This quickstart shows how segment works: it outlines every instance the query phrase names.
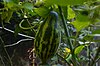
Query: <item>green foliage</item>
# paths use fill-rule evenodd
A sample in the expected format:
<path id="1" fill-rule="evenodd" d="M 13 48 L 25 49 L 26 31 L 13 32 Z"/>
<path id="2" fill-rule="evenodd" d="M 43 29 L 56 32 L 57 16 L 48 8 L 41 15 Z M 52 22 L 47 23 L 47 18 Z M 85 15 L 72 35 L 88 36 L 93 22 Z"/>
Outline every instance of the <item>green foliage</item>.
<path id="1" fill-rule="evenodd" d="M 53 65 L 60 65 L 58 61 L 59 60 L 63 65 L 64 61 L 66 65 L 66 63 L 70 66 L 71 64 L 74 66 L 81 66 L 82 62 L 87 64 L 88 65 L 90 61 L 91 66 L 93 66 L 93 64 L 97 64 L 93 61 L 97 61 L 98 57 L 98 54 L 100 51 L 96 51 L 97 48 L 100 48 L 98 44 L 99 41 L 100 43 L 100 39 L 93 37 L 100 36 L 100 29 L 97 28 L 100 28 L 99 21 L 100 23 L 100 0 L 36 0 L 36 2 L 30 2 L 26 1 L 20 2 L 20 0 L 3 0 L 2 4 L 5 6 L 2 8 L 0 8 L 0 17 L 2 25 L 5 27 L 6 26 L 2 24 L 5 22 L 10 24 L 12 20 L 15 24 L 17 22 L 15 29 L 15 36 L 18 35 L 19 32 L 27 34 L 27 35 L 36 36 L 36 32 L 35 34 L 36 31 L 38 35 L 35 39 L 35 40 L 39 40 L 35 42 L 36 48 L 36 52 L 40 57 L 41 59 L 44 58 L 43 62 L 47 62 L 48 57 L 49 57 L 53 56 L 56 53 L 56 56 L 53 57 L 50 62 L 51 62 L 50 64 Z M 59 37 L 61 42 L 58 50 L 57 53 L 56 52 L 57 48 L 56 47 L 59 45 L 54 46 L 57 42 L 58 44 L 58 37 L 54 37 L 54 36 L 52 33 L 54 32 L 54 28 L 57 32 L 60 31 L 61 31 L 61 36 Z M 52 19 L 51 16 L 47 14 L 49 14 L 51 10 L 56 12 L 58 15 L 58 16 L 53 17 L 55 16 L 53 15 Z M 84 53 L 82 54 L 81 54 L 83 50 L 86 54 L 84 57 Z M 56 20 L 58 20 L 57 24 L 54 26 Z M 50 41 L 54 41 L 53 45 L 49 44 L 52 42 Z M 54 27 L 58 26 L 59 29 L 56 29 Z M 52 49 L 56 48 L 55 52 L 54 50 L 52 50 Z M 93 54 L 92 50 L 96 53 Z M 40 26 L 39 29 L 37 29 L 39 25 Z M 82 59 L 85 59 L 85 60 L 81 60 L 81 58 L 82 56 Z M 47 45 L 44 47 L 45 43 Z M 92 58 L 91 55 L 93 55 L 94 56 Z M 66 50 L 65 48 L 67 48 L 67 52 Z M 92 45 L 92 49 L 89 48 L 91 48 Z M 47 41 L 42 41 L 45 40 Z M 87 58 L 88 60 L 86 61 Z M 80 42 L 81 40 L 81 44 Z M 48 49 L 48 53 L 47 51 Z M 51 51 L 53 52 L 49 52 Z M 53 53 L 53 55 L 51 54 Z M 60 55 L 60 59 L 59 57 Z M 54 61 L 53 63 L 52 62 L 53 61 Z M 15 14 L 17 15 L 14 15 Z M 58 17 L 59 16 L 59 19 Z M 46 18 L 47 17 L 49 18 Z M 95 28 L 97 29 L 94 29 Z M 53 35 L 50 35 L 51 34 Z M 46 43 L 47 42 L 49 43 Z M 89 51 L 90 50 L 92 51 Z M 46 55 L 48 56 L 45 56 Z M 54 63 L 55 62 L 55 64 Z"/>
<path id="2" fill-rule="evenodd" d="M 1 19 L 5 21 L 3 22 L 9 23 L 11 22 L 9 22 L 12 16 L 13 12 L 12 10 L 9 10 L 5 12 L 2 12 Z"/>
<path id="3" fill-rule="evenodd" d="M 44 0 L 44 1 L 46 5 L 46 6 L 51 5 L 58 4 L 56 5 L 65 6 L 70 5 L 83 4 L 85 2 L 89 1 L 87 0 Z"/>
<path id="4" fill-rule="evenodd" d="M 85 16 L 81 14 L 79 14 L 76 16 L 76 20 L 73 22 L 72 23 L 77 30 L 78 31 L 79 31 L 88 26 L 90 23 L 88 16 Z"/>
<path id="5" fill-rule="evenodd" d="M 100 34 L 100 29 L 97 29 L 93 31 L 93 34 Z"/>
<path id="6" fill-rule="evenodd" d="M 33 8 L 33 4 L 32 4 L 28 2 L 24 2 L 26 3 L 22 3 L 23 8 L 30 10 L 34 9 Z"/>
<path id="7" fill-rule="evenodd" d="M 76 47 L 74 51 L 74 54 L 77 55 L 82 51 L 85 46 L 86 45 L 81 45 L 77 47 Z"/>
<path id="8" fill-rule="evenodd" d="M 72 19 L 75 18 L 75 13 L 72 8 L 68 7 L 68 19 Z"/>
<path id="9" fill-rule="evenodd" d="M 44 7 L 39 7 L 41 8 L 35 8 L 34 10 L 38 15 L 42 17 L 46 17 L 50 11 L 48 8 Z M 41 12 L 40 13 L 40 11 L 41 11 Z"/>

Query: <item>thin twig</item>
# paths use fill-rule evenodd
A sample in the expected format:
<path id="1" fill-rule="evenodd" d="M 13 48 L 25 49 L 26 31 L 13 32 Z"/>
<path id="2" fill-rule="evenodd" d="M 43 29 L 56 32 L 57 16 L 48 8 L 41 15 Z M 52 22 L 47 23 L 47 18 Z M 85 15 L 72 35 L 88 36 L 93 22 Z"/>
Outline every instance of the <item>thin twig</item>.
<path id="1" fill-rule="evenodd" d="M 59 57 L 70 66 L 70 63 L 65 60 L 65 58 L 64 58 L 59 54 L 57 53 L 58 58 Z"/>
<path id="2" fill-rule="evenodd" d="M 22 39 L 17 42 L 9 45 L 5 45 L 4 47 L 11 47 L 17 45 L 22 42 L 24 41 L 33 40 L 31 39 Z"/>
<path id="3" fill-rule="evenodd" d="M 5 45 L 4 42 L 0 36 L 1 44 L 3 45 L 3 48 L 8 58 L 10 65 L 11 66 L 13 66 L 12 61 L 5 47 L 4 46 Z"/>
<path id="4" fill-rule="evenodd" d="M 98 59 L 100 52 L 100 45 L 97 50 L 96 54 L 94 58 L 94 61 L 93 59 L 90 65 L 91 66 L 93 66 L 96 62 L 97 58 Z"/>
<path id="5" fill-rule="evenodd" d="M 1 61 L 3 65 L 4 66 L 5 66 L 5 64 L 3 60 L 1 54 L 0 56 Z"/>
<path id="6" fill-rule="evenodd" d="M 36 39 L 34 37 L 30 36 L 24 34 L 18 33 L 18 35 L 28 38 L 32 39 Z M 15 32 L 9 29 L 4 27 L 5 28 L 1 27 L 0 28 L 1 29 L 3 29 L 12 33 L 13 33 Z"/>

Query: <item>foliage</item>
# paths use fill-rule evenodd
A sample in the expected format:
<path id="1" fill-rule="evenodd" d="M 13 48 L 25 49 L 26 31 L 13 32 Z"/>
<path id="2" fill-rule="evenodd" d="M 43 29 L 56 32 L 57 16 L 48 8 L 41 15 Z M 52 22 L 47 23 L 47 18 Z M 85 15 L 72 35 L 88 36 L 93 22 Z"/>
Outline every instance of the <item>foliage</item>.
<path id="1" fill-rule="evenodd" d="M 7 23 L 8 24 L 10 25 L 12 22 L 14 23 L 16 27 L 14 27 L 15 34 L 16 36 L 19 32 L 22 33 L 33 36 L 33 37 L 35 36 L 38 29 L 37 29 L 39 25 L 44 22 L 45 19 L 50 11 L 54 11 L 58 13 L 58 17 L 59 17 L 58 21 L 59 29 L 58 29 L 61 33 L 60 39 L 61 37 L 60 44 L 60 45 L 56 54 L 53 58 L 50 59 L 52 60 L 47 62 L 51 65 L 61 65 L 58 61 L 62 62 L 63 64 L 63 60 L 68 65 L 79 66 L 83 66 L 82 64 L 86 63 L 86 66 L 93 66 L 97 64 L 100 57 L 99 58 L 100 52 L 100 47 L 99 43 L 100 41 L 100 37 L 98 38 L 96 37 L 100 36 L 100 9 L 100 0 L 32 0 L 34 1 L 28 0 L 4 0 L 0 2 L 0 20 L 3 28 L 5 28 Z M 4 7 L 1 7 L 2 6 Z"/>

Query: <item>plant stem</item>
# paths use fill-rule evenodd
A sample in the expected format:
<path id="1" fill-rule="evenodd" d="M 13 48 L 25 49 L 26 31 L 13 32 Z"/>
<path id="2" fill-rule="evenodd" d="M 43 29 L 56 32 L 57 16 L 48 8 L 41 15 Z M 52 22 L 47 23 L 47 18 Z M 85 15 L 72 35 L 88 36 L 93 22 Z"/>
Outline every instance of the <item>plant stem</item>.
<path id="1" fill-rule="evenodd" d="M 69 29 L 67 27 L 66 21 L 63 14 L 62 10 L 60 6 L 58 6 L 60 13 L 62 21 L 64 27 L 65 33 L 68 38 L 68 39 L 69 46 L 72 52 L 73 48 L 71 40 L 69 38 L 70 38 Z"/>
<path id="2" fill-rule="evenodd" d="M 65 58 L 64 58 L 60 55 L 57 53 L 58 58 L 59 57 L 70 66 L 70 63 L 65 60 Z"/>
<path id="3" fill-rule="evenodd" d="M 4 50 L 7 55 L 10 65 L 11 66 L 13 66 L 12 61 L 5 47 L 3 46 L 5 45 L 4 42 L 0 36 L 0 39 Z"/>
<path id="4" fill-rule="evenodd" d="M 93 59 L 90 65 L 91 66 L 93 66 L 96 62 L 96 61 L 98 58 L 100 51 L 100 45 L 97 50 L 96 54 L 94 58 L 94 61 Z"/>
<path id="5" fill-rule="evenodd" d="M 65 33 L 68 38 L 67 41 L 68 39 L 68 44 L 71 50 L 72 57 L 73 63 L 74 66 L 76 66 L 76 62 L 77 64 L 76 59 L 74 52 L 74 49 L 72 43 L 72 41 L 70 39 L 69 29 L 67 27 L 69 26 L 67 26 L 65 18 L 61 7 L 59 6 L 58 6 L 60 13 L 60 14 L 62 21 L 64 27 Z M 68 12 L 67 11 L 67 13 L 68 13 Z M 67 16 L 68 16 L 68 15 L 67 14 Z"/>
<path id="6" fill-rule="evenodd" d="M 32 39 L 36 39 L 34 37 L 30 36 L 24 34 L 18 33 L 19 36 L 21 36 Z M 3 28 L 4 27 L 0 27 L 0 29 L 3 29 L 1 30 L 5 29 L 4 30 L 9 32 L 13 33 L 15 32 L 5 27 Z"/>

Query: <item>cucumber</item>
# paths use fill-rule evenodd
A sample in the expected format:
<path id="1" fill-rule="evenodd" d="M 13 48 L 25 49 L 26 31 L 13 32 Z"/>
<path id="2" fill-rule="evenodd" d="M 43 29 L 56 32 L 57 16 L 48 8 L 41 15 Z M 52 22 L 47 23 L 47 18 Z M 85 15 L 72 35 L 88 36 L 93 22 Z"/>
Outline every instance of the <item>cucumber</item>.
<path id="1" fill-rule="evenodd" d="M 42 64 L 46 64 L 47 61 L 54 56 L 55 52 L 56 53 L 59 46 L 59 42 L 60 38 L 59 37 L 58 25 L 57 21 L 58 23 L 58 14 L 54 11 L 50 11 L 50 12 L 43 23 L 40 25 L 36 34 L 34 42 L 35 46 L 35 52 L 37 56 L 41 59 L 42 63 Z"/>

